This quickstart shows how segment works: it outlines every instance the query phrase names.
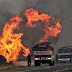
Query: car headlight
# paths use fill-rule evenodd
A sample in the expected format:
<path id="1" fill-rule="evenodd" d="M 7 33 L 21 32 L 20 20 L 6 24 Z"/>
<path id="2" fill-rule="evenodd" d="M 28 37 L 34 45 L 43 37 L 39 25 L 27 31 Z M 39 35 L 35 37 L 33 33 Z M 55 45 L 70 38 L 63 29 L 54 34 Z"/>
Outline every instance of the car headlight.
<path id="1" fill-rule="evenodd" d="M 70 60 L 70 58 L 67 59 Z"/>
<path id="2" fill-rule="evenodd" d="M 61 60 L 60 58 L 59 60 Z"/>
<path id="3" fill-rule="evenodd" d="M 35 58 L 35 60 L 39 60 L 41 58 Z"/>
<path id="4" fill-rule="evenodd" d="M 50 60 L 51 60 L 51 58 L 47 58 Z"/>

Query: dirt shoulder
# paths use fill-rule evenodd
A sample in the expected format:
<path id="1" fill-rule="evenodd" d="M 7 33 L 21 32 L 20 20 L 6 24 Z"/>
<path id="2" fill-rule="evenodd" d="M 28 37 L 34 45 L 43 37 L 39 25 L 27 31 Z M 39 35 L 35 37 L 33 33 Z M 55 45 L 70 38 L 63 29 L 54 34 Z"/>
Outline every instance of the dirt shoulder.
<path id="1" fill-rule="evenodd" d="M 14 65 L 15 64 L 6 64 L 4 65 L 0 65 L 0 70 L 8 69 L 13 68 L 19 67 Z"/>

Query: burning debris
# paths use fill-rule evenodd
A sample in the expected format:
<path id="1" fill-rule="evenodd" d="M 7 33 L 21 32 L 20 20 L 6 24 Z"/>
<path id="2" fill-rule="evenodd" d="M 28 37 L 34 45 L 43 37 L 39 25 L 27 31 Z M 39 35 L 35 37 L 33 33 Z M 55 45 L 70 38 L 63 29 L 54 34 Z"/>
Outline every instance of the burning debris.
<path id="1" fill-rule="evenodd" d="M 22 55 L 27 57 L 30 52 L 29 48 L 24 47 L 22 43 L 21 44 L 21 39 L 20 39 L 23 34 L 24 33 L 21 33 L 17 34 L 12 32 L 17 28 L 18 30 L 18 25 L 24 20 L 20 17 L 17 16 L 15 17 L 10 18 L 10 21 L 6 23 L 1 36 L 0 37 L 0 55 L 3 55 L 7 60 L 7 62 L 14 61 L 16 61 L 18 59 L 19 53 L 19 52 L 23 50 L 24 54 Z M 57 19 L 54 18 L 56 17 L 52 17 L 47 14 L 42 13 L 41 15 L 41 11 L 33 10 L 35 9 L 32 8 L 28 9 L 22 14 L 26 16 L 24 17 L 26 17 L 28 21 L 27 20 L 26 27 L 29 28 L 35 28 L 37 25 L 40 29 L 41 27 L 41 30 L 45 32 L 45 34 L 43 38 L 40 38 L 42 39 L 36 42 L 47 42 L 48 41 L 50 36 L 55 37 L 61 32 L 61 27 L 62 29 L 60 22 L 59 24 L 59 20 Z M 44 24 L 44 25 L 42 28 L 41 23 L 42 21 Z"/>

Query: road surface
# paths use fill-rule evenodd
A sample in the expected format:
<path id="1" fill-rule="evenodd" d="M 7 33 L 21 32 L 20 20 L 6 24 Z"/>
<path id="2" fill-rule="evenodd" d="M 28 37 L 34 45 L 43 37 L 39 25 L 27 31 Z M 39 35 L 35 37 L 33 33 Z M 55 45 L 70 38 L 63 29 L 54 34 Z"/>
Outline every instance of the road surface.
<path id="1" fill-rule="evenodd" d="M 36 68 L 33 63 L 31 67 L 23 66 L 23 64 L 27 65 L 26 62 L 25 63 L 22 62 L 23 61 L 19 62 L 20 64 L 19 64 L 20 66 L 16 68 L 13 68 L 13 69 L 2 70 L 0 72 L 72 72 L 72 63 L 59 63 L 59 64 L 55 64 L 55 66 L 50 66 L 48 64 L 41 64 L 41 66 L 36 66 Z M 17 63 L 18 63 L 18 62 Z M 22 63 L 22 64 L 21 63 Z M 20 64 L 21 64 L 21 65 Z M 22 66 L 21 66 L 22 65 Z"/>

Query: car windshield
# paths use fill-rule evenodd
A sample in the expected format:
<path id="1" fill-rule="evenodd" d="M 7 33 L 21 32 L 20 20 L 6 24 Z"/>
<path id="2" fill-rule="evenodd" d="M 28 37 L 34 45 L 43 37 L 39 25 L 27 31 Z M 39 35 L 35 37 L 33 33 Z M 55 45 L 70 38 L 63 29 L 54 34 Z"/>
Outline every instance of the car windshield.
<path id="1" fill-rule="evenodd" d="M 59 49 L 59 53 L 71 53 L 71 49 Z"/>
<path id="2" fill-rule="evenodd" d="M 70 58 L 70 55 L 60 55 L 59 58 Z"/>
<path id="3" fill-rule="evenodd" d="M 33 47 L 33 50 L 36 51 L 43 51 L 49 49 L 50 49 L 50 47 L 46 45 L 47 46 L 42 46 L 44 45 L 40 46 L 37 46 Z"/>
<path id="4" fill-rule="evenodd" d="M 34 51 L 42 51 L 47 50 L 50 49 L 48 50 L 52 49 L 51 44 L 52 43 L 47 42 L 43 42 L 41 43 L 40 43 L 36 45 L 31 49 Z"/>
<path id="5" fill-rule="evenodd" d="M 38 47 L 34 50 L 41 51 L 43 51 L 49 49 L 46 47 Z"/>

